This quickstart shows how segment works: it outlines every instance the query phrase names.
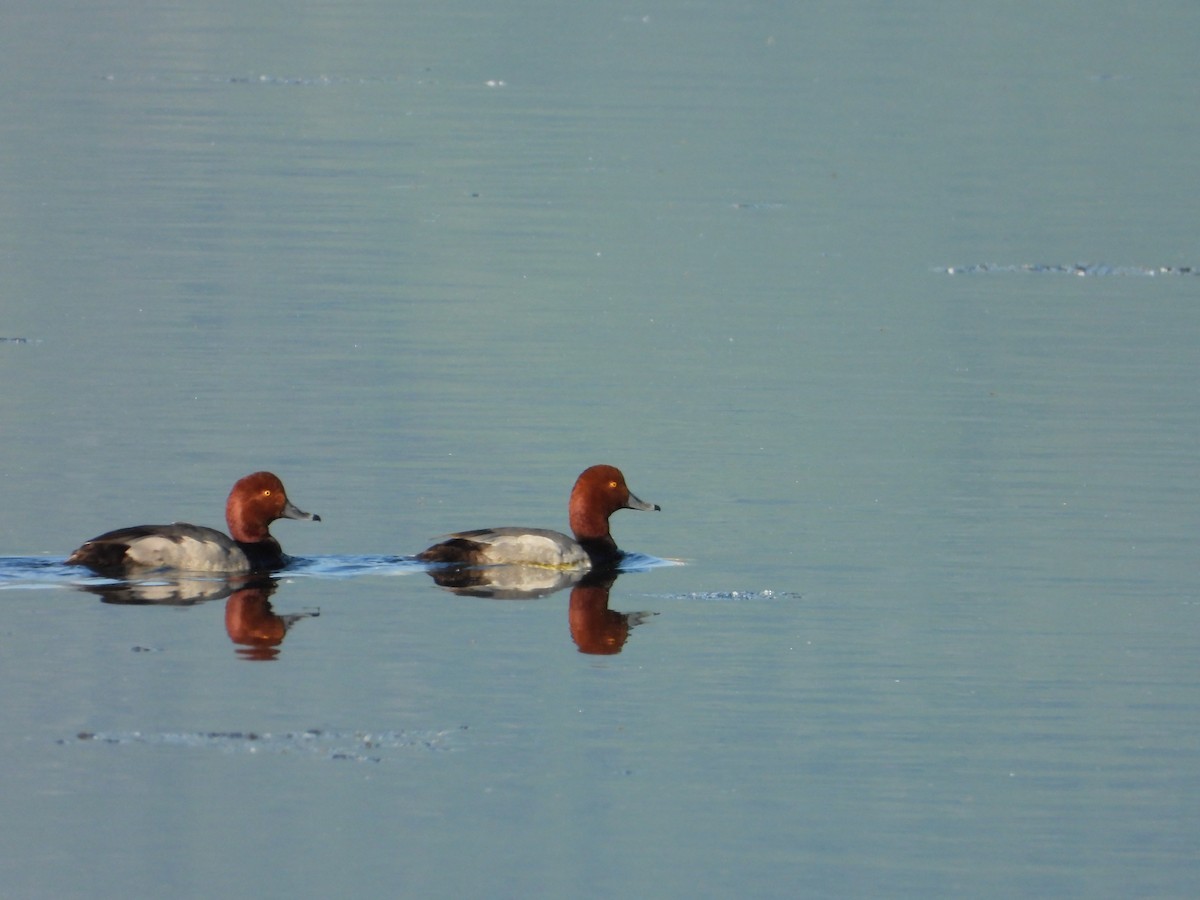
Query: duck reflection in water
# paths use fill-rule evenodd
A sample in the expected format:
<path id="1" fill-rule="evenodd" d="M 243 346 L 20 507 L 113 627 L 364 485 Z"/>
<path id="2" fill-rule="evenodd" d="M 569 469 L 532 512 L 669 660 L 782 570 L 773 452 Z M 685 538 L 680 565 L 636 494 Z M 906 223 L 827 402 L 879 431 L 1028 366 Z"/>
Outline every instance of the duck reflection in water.
<path id="1" fill-rule="evenodd" d="M 236 652 L 242 658 L 254 660 L 271 660 L 278 657 L 281 645 L 289 629 L 300 619 L 319 616 L 319 610 L 283 615 L 276 614 L 269 599 L 278 586 L 275 580 L 265 578 L 234 591 L 226 600 L 225 617 L 226 632 L 234 644 L 240 645 Z"/>
<path id="2" fill-rule="evenodd" d="M 165 577 L 161 578 L 148 578 L 95 584 L 75 584 L 75 588 L 98 595 L 104 603 L 123 605 L 189 606 L 225 598 L 244 583 L 246 579 L 231 580 L 219 577 L 190 579 Z"/>
<path id="3" fill-rule="evenodd" d="M 451 564 L 431 566 L 427 571 L 436 584 L 455 594 L 494 599 L 534 599 L 550 595 L 574 584 L 587 574 L 587 570 L 520 565 L 487 565 L 483 566 Z"/>
<path id="4" fill-rule="evenodd" d="M 123 605 L 188 606 L 226 598 L 225 627 L 230 640 L 239 647 L 237 652 L 242 658 L 264 660 L 277 658 L 288 630 L 299 620 L 319 616 L 319 610 L 283 615 L 276 614 L 269 599 L 278 587 L 277 579 L 267 576 L 250 576 L 230 579 L 150 579 L 100 584 L 79 584 L 76 588 L 98 595 L 104 603 Z"/>
<path id="5" fill-rule="evenodd" d="M 572 638 L 581 653 L 596 655 L 613 655 L 621 652 L 632 628 L 658 613 L 648 612 L 622 613 L 608 608 L 610 588 L 617 578 L 617 572 L 603 573 L 590 573 L 572 588 L 569 604 L 569 625 Z"/>
<path id="6" fill-rule="evenodd" d="M 570 633 L 579 651 L 586 654 L 611 655 L 621 652 L 632 628 L 656 614 L 652 612 L 622 613 L 608 608 L 610 591 L 619 574 L 616 570 L 593 571 L 567 570 L 515 565 L 493 566 L 433 566 L 427 571 L 439 586 L 457 595 L 499 599 L 538 599 L 570 587 L 569 618 Z"/>

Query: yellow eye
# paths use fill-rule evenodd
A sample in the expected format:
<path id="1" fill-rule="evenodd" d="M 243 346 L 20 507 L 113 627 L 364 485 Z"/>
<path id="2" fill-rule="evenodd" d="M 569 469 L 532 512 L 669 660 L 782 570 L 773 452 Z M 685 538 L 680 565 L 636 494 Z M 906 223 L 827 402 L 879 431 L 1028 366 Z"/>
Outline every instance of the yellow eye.
<path id="1" fill-rule="evenodd" d="M 618 482 L 614 481 L 610 481 L 609 483 L 609 487 L 614 489 L 618 487 Z"/>
<path id="2" fill-rule="evenodd" d="M 265 489 L 263 492 L 263 496 L 268 497 L 269 497 L 272 493 L 270 489 Z"/>

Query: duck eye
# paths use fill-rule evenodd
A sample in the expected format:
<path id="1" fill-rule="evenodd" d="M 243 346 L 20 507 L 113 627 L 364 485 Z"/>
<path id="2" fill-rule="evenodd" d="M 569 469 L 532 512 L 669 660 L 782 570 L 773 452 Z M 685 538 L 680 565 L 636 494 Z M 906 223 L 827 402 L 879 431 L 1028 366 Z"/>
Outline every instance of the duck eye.
<path id="1" fill-rule="evenodd" d="M 263 496 L 267 497 L 271 496 L 271 492 L 272 493 L 270 489 L 265 489 L 263 492 Z"/>
<path id="2" fill-rule="evenodd" d="M 618 482 L 614 481 L 610 481 L 609 483 L 609 487 L 615 490 L 618 486 Z"/>

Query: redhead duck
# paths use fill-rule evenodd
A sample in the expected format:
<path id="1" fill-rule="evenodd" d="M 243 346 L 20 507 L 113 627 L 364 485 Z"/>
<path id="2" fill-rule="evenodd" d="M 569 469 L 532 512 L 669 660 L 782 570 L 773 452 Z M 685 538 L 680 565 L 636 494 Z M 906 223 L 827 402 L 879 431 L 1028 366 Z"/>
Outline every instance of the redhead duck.
<path id="1" fill-rule="evenodd" d="M 257 472 L 240 479 L 232 488 L 226 504 L 226 519 L 232 538 L 214 529 L 182 523 L 136 526 L 108 532 L 86 542 L 67 558 L 67 564 L 85 566 L 102 575 L 120 577 L 134 572 L 159 569 L 230 573 L 273 570 L 284 566 L 290 561 L 268 530 L 270 523 L 280 518 L 320 521 L 320 516 L 302 511 L 291 503 L 279 478 L 270 472 Z"/>
<path id="2" fill-rule="evenodd" d="M 659 505 L 644 502 L 631 493 L 620 470 L 607 464 L 587 468 L 574 484 L 569 503 L 569 522 L 575 538 L 550 530 L 507 527 L 460 532 L 418 554 L 418 560 L 466 565 L 528 565 L 558 568 L 611 568 L 617 566 L 623 556 L 611 535 L 608 521 L 611 514 L 620 509 L 659 510 Z"/>

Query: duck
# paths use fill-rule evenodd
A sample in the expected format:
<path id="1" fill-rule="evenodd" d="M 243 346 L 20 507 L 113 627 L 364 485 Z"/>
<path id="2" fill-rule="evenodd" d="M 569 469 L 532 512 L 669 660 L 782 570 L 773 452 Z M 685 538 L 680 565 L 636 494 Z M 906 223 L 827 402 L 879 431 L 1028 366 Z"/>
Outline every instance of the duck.
<path id="1" fill-rule="evenodd" d="M 418 554 L 417 559 L 426 562 L 456 564 L 462 566 L 503 565 L 520 565 L 567 569 L 613 569 L 619 564 L 624 554 L 616 545 L 609 528 L 609 516 L 621 508 L 657 512 L 662 507 L 641 500 L 629 490 L 622 472 L 612 465 L 594 465 L 583 471 L 575 483 L 569 500 L 569 522 L 574 538 L 554 530 L 513 527 L 488 528 L 454 533 Z"/>
<path id="2" fill-rule="evenodd" d="M 288 498 L 282 481 L 272 472 L 259 471 L 239 479 L 232 488 L 226 504 L 226 518 L 230 536 L 212 528 L 184 523 L 133 526 L 107 532 L 85 542 L 68 557 L 67 564 L 86 567 L 101 575 L 118 578 L 142 572 L 165 570 L 214 573 L 266 572 L 285 567 L 290 561 L 269 531 L 269 524 L 281 518 L 320 522 L 320 516 L 300 510 Z"/>

